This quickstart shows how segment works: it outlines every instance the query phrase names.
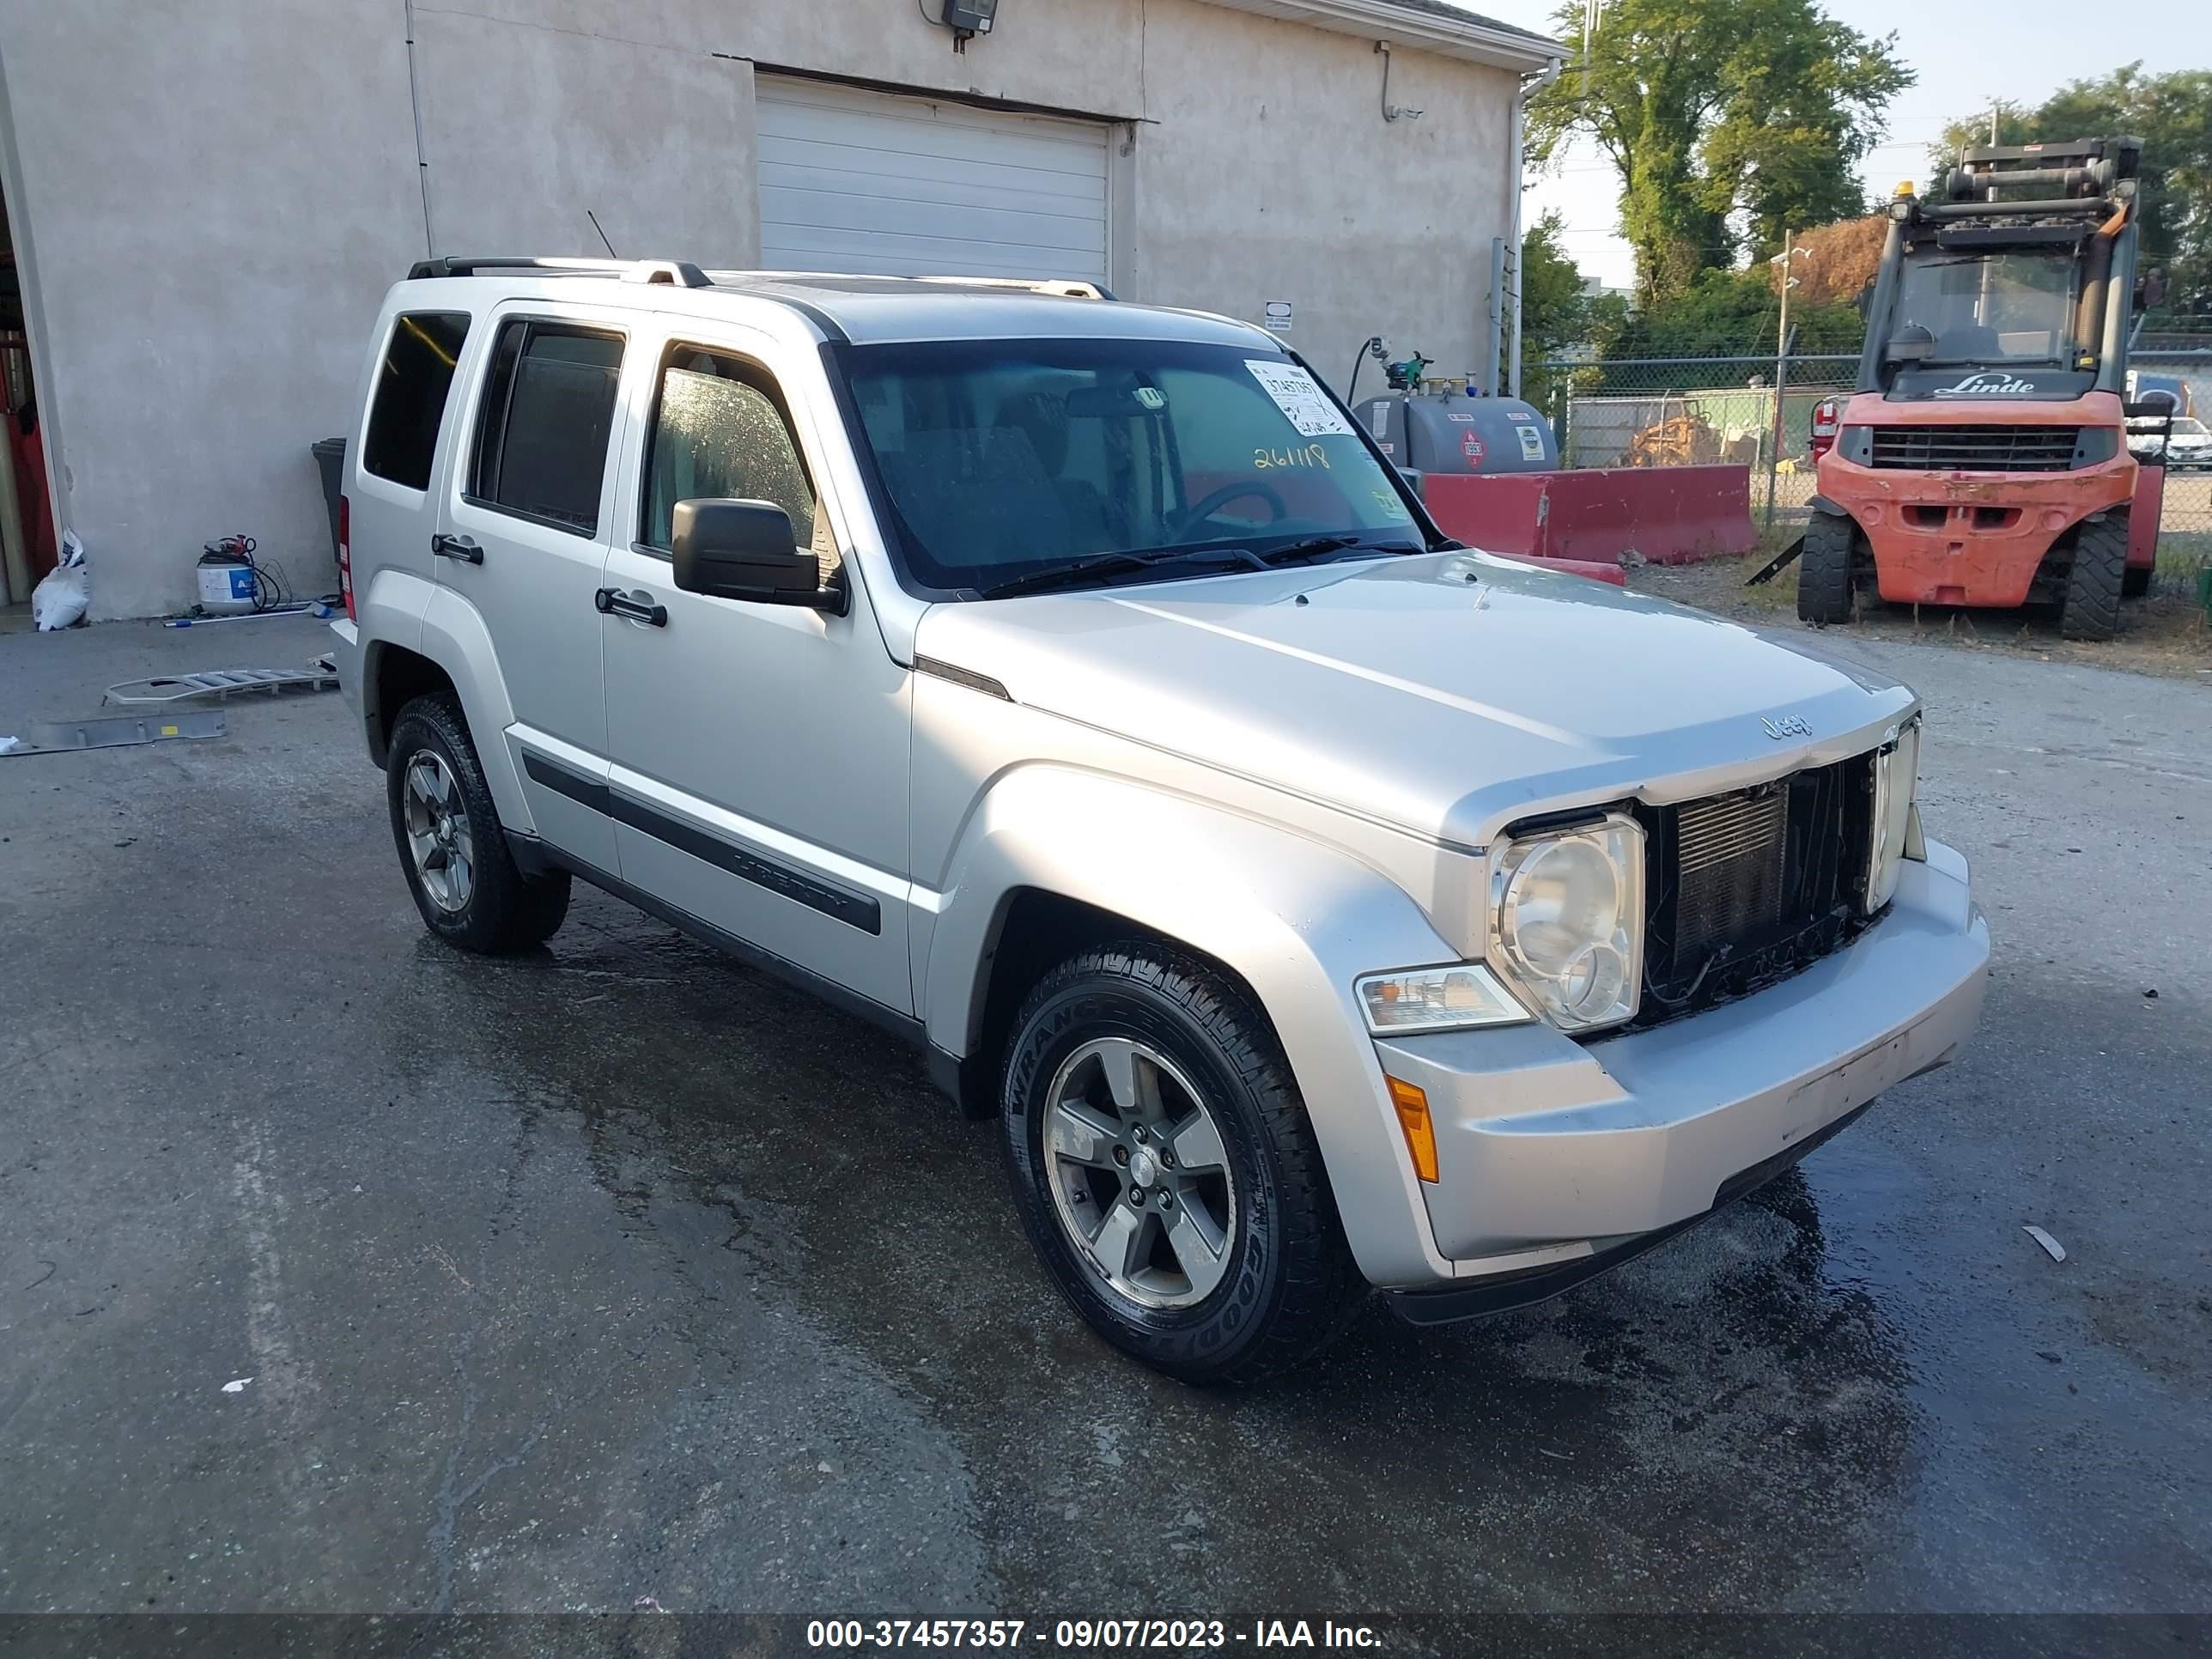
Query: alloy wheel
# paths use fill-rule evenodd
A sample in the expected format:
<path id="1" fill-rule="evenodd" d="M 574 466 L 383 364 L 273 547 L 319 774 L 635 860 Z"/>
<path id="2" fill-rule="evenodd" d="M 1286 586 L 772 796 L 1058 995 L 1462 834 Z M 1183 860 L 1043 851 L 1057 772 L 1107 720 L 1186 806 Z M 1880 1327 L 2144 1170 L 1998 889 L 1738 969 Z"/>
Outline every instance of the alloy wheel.
<path id="1" fill-rule="evenodd" d="M 1185 1075 L 1164 1054 L 1140 1040 L 1116 1036 L 1087 1041 L 1062 1060 L 1048 1087 L 1042 1139 L 1054 1207 L 1066 1235 L 1116 1293 L 1146 1309 L 1178 1309 L 1199 1304 L 1223 1281 L 1233 1255 L 1238 1215 L 1235 1184 L 1215 1115 Z"/>
<path id="2" fill-rule="evenodd" d="M 403 813 L 404 830 L 419 884 L 440 910 L 450 915 L 465 910 L 475 888 L 476 857 L 471 829 L 457 779 L 443 757 L 426 748 L 410 758 L 404 776 Z"/>

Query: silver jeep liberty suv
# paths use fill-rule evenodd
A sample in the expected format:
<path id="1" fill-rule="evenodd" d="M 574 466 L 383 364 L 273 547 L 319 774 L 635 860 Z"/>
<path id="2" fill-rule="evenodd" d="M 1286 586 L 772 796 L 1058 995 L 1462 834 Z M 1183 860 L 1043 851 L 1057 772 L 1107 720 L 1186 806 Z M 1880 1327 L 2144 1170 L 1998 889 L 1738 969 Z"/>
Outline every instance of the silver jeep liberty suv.
<path id="1" fill-rule="evenodd" d="M 343 678 L 387 788 L 398 853 L 426 926 L 468 951 L 537 949 L 559 928 L 577 877 L 910 1038 L 961 1106 L 1000 1121 L 1014 1198 L 1046 1273 L 1109 1343 L 1190 1381 L 1255 1378 L 1312 1355 L 1376 1287 L 1407 1320 L 1437 1323 L 1545 1297 L 1656 1243 L 1790 1165 L 1898 1082 L 1949 1060 L 1976 1024 L 1990 945 L 1960 856 L 1923 835 L 1914 803 L 1922 711 L 1905 687 L 1719 620 L 1455 544 L 1331 392 L 1272 335 L 1229 319 L 1125 303 L 1083 285 L 703 271 L 689 264 L 432 261 L 391 289 L 368 351 L 344 473 Z"/>

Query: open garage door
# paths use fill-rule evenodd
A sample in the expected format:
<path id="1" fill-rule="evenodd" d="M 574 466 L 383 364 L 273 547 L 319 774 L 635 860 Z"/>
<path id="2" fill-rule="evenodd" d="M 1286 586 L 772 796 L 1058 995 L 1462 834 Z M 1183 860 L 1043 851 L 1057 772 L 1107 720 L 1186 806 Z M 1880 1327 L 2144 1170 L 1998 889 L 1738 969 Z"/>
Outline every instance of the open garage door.
<path id="1" fill-rule="evenodd" d="M 762 264 L 773 269 L 896 274 L 957 274 L 1107 281 L 1108 233 L 1107 129 L 1101 125 L 763 76 L 757 85 Z"/>

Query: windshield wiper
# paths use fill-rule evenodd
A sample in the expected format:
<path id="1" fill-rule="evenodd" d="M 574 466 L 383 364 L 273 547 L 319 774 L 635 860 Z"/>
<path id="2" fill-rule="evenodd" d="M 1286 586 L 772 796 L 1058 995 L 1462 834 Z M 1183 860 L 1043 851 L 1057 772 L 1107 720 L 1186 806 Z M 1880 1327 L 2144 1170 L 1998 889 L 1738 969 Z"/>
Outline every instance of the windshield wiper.
<path id="1" fill-rule="evenodd" d="M 1085 580 L 1188 562 L 1223 562 L 1257 569 L 1267 565 L 1248 548 L 1169 548 L 1145 553 L 1115 552 L 1076 560 L 979 588 L 979 596 L 986 599 L 1048 591 L 1075 586 Z"/>
<path id="2" fill-rule="evenodd" d="M 1362 552 L 1416 552 L 1421 550 L 1413 544 L 1405 542 L 1369 543 L 1361 533 L 1334 533 L 1308 537 L 1268 549 L 1256 556 L 1270 566 L 1302 559 L 1311 560 L 1332 553 L 1356 548 Z"/>

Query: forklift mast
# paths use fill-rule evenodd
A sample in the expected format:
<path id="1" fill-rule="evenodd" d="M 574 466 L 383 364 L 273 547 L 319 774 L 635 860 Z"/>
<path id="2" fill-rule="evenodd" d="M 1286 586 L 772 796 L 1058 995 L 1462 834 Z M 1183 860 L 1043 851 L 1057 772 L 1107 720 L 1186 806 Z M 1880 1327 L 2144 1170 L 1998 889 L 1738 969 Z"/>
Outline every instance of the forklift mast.
<path id="1" fill-rule="evenodd" d="M 2072 263 L 2074 305 L 2064 367 L 2076 376 L 2094 373 L 2089 389 L 2124 393 L 2137 233 L 2136 194 L 2142 141 L 2129 136 L 2061 143 L 1967 148 L 1929 198 L 1904 185 L 1888 208 L 1890 227 L 1867 313 L 1866 336 L 1856 389 L 1861 393 L 1886 392 L 1893 371 L 1910 356 L 1898 352 L 1899 332 L 1916 319 L 1897 315 L 1910 270 L 1917 264 L 1979 265 L 1985 303 L 2004 256 Z M 1942 356 L 1949 367 L 2001 368 L 2004 359 L 1985 314 L 1978 313 L 1978 325 L 1956 333 L 1989 337 L 1983 354 Z"/>

